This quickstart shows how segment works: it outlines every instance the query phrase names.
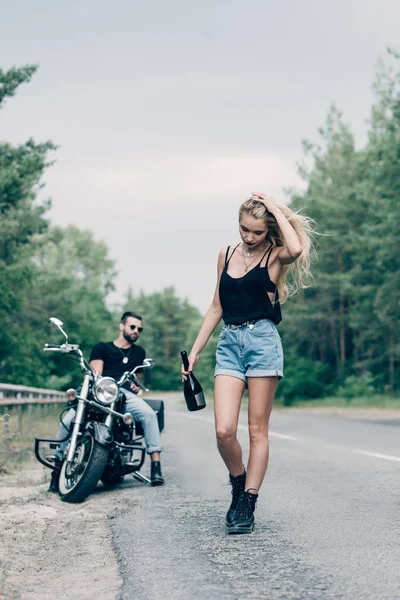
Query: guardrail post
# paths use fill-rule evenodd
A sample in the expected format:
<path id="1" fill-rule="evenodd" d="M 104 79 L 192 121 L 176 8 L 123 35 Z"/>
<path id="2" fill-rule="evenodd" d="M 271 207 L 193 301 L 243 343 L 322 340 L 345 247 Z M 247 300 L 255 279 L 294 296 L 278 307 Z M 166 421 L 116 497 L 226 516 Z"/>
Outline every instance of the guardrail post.
<path id="1" fill-rule="evenodd" d="M 4 423 L 4 433 L 7 437 L 9 434 L 9 420 L 8 409 L 7 405 L 4 409 L 4 413 L 3 417 Z"/>
<path id="2" fill-rule="evenodd" d="M 23 432 L 22 409 L 22 405 L 18 405 L 18 426 L 19 434 L 21 437 Z"/>
<path id="3" fill-rule="evenodd" d="M 29 433 L 32 429 L 32 404 L 29 404 L 28 407 L 28 427 Z M 32 394 L 30 394 L 30 398 L 32 398 Z"/>

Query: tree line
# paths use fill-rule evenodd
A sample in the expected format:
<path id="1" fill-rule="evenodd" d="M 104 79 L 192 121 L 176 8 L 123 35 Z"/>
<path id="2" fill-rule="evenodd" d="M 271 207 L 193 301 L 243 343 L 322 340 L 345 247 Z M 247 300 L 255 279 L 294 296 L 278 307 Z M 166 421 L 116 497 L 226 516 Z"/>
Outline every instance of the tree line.
<path id="1" fill-rule="evenodd" d="M 303 142 L 305 160 L 299 169 L 307 185 L 305 193 L 292 195 L 292 207 L 303 210 L 316 221 L 321 236 L 317 236 L 318 261 L 314 266 L 314 285 L 302 293 L 298 299 L 287 306 L 283 336 L 288 349 L 285 387 L 288 397 L 303 394 L 311 395 L 340 394 L 348 397 L 370 395 L 377 392 L 394 394 L 399 387 L 400 261 L 400 73 L 394 67 L 379 61 L 373 86 L 375 99 L 368 125 L 368 138 L 364 148 L 357 149 L 350 128 L 344 123 L 342 115 L 334 106 L 330 109 L 325 124 L 320 130 L 320 144 Z"/>
<path id="2" fill-rule="evenodd" d="M 335 106 L 330 108 L 325 124 L 319 131 L 320 143 L 303 142 L 304 160 L 299 167 L 306 191 L 290 193 L 291 208 L 302 210 L 316 221 L 318 234 L 315 239 L 318 259 L 313 266 L 314 284 L 283 306 L 283 321 L 280 328 L 285 350 L 285 377 L 278 388 L 278 393 L 288 405 L 296 398 L 315 398 L 327 395 L 362 396 L 383 393 L 395 394 L 399 387 L 399 354 L 400 288 L 398 251 L 400 228 L 400 72 L 381 61 L 378 65 L 374 84 L 375 98 L 368 126 L 368 140 L 363 148 L 357 149 L 350 129 Z M 113 340 L 122 310 L 133 310 L 143 315 L 145 328 L 140 341 L 158 365 L 148 376 L 153 389 L 166 390 L 179 388 L 180 350 L 191 347 L 202 319 L 201 312 L 187 300 L 179 298 L 173 287 L 150 294 L 129 290 L 120 306 L 111 308 L 108 300 L 117 271 L 105 244 L 96 240 L 91 232 L 71 225 L 63 228 L 50 223 L 47 215 L 50 203 L 37 201 L 45 172 L 54 159 L 56 147 L 51 141 L 37 143 L 30 139 L 21 145 L 0 144 L 0 381 L 62 389 L 79 382 L 79 373 L 60 355 L 43 355 L 43 342 L 58 341 L 58 334 L 48 326 L 48 318 L 55 315 L 63 319 L 71 340 L 78 342 L 86 356 L 97 340 Z M 30 65 L 0 72 L 0 109 L 21 84 L 29 82 L 38 67 Z M 206 387 L 211 387 L 218 330 L 203 352 L 196 373 Z"/>

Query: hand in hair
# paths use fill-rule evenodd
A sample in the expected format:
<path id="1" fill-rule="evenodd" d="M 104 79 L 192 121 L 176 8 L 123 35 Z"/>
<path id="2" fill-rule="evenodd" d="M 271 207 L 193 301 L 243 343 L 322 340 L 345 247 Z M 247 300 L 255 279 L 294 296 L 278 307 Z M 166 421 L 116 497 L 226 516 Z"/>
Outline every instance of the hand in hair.
<path id="1" fill-rule="evenodd" d="M 252 195 L 252 199 L 256 200 L 260 202 L 265 206 L 267 210 L 273 214 L 278 208 L 279 211 L 279 208 L 273 199 L 265 194 L 257 192 L 257 193 L 253 192 Z"/>

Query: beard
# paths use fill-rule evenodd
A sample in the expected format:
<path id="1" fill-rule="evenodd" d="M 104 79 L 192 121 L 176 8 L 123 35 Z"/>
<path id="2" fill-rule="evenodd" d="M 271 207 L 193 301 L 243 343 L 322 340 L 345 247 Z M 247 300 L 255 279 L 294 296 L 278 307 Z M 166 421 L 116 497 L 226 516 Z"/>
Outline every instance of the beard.
<path id="1" fill-rule="evenodd" d="M 123 331 L 123 336 L 128 343 L 132 344 L 136 341 L 137 337 L 138 337 L 136 333 L 128 333 L 125 331 Z"/>

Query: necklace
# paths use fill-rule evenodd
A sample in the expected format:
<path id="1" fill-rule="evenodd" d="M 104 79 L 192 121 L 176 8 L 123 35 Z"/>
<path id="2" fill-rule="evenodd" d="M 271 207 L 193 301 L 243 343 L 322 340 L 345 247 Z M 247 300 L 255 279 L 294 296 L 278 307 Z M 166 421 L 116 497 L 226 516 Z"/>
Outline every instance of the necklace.
<path id="1" fill-rule="evenodd" d="M 246 273 L 247 273 L 252 264 L 257 260 L 257 255 L 253 260 L 248 263 L 246 263 L 244 256 L 244 254 L 242 254 L 243 261 L 245 272 Z"/>
<path id="2" fill-rule="evenodd" d="M 116 346 L 119 350 L 121 353 L 123 357 L 122 362 L 125 364 L 127 364 L 129 360 L 129 357 L 132 349 L 132 345 L 129 349 L 127 355 L 123 352 L 122 348 Z"/>
<path id="3" fill-rule="evenodd" d="M 247 273 L 250 267 L 257 259 L 260 254 L 265 250 L 266 244 L 264 244 L 262 248 L 255 252 L 249 252 L 244 250 L 244 247 L 242 243 L 241 251 L 245 272 L 246 273 Z M 246 263 L 245 258 L 245 254 L 248 257 L 256 256 L 248 263 Z"/>
<path id="4" fill-rule="evenodd" d="M 248 256 L 246 257 L 250 257 L 254 254 L 250 251 L 246 251 L 242 245 L 242 254 Z"/>

